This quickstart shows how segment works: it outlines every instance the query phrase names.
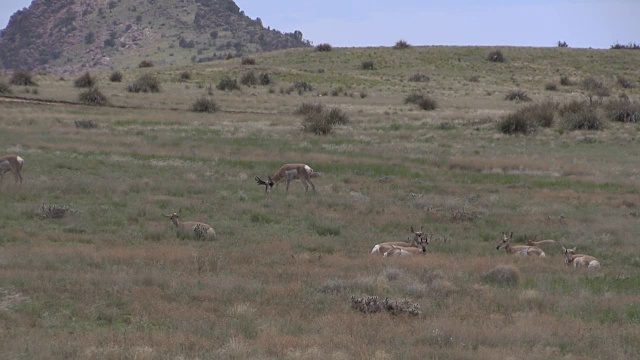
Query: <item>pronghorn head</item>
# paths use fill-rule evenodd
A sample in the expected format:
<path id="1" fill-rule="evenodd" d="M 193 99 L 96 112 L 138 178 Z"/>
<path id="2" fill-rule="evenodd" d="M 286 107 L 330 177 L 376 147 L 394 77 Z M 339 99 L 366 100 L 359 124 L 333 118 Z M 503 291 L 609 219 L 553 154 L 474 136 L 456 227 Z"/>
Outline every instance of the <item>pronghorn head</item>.
<path id="1" fill-rule="evenodd" d="M 419 231 L 416 231 L 412 225 L 411 227 L 411 231 L 414 235 L 414 242 L 419 243 L 421 238 L 424 234 L 423 230 L 423 226 L 421 226 Z"/>
<path id="2" fill-rule="evenodd" d="M 506 232 L 503 232 L 502 235 L 502 239 L 496 248 L 498 250 L 500 250 L 500 248 L 505 247 L 509 244 L 513 236 L 513 232 L 512 231 L 508 236 Z"/>
<path id="3" fill-rule="evenodd" d="M 429 245 L 432 238 L 432 234 L 423 233 L 421 237 L 419 243 L 421 251 L 422 249 L 422 254 L 426 254 L 427 250 L 427 246 Z"/>
<path id="4" fill-rule="evenodd" d="M 268 182 L 263 180 L 256 176 L 255 179 L 258 185 L 264 185 L 265 187 L 265 193 L 268 193 L 275 184 L 276 183 L 272 180 L 271 176 L 268 176 Z"/>
<path id="5" fill-rule="evenodd" d="M 565 257 L 565 263 L 568 265 L 572 264 L 577 247 L 572 248 L 574 249 L 569 249 L 562 247 Z"/>
<path id="6" fill-rule="evenodd" d="M 177 213 L 175 212 L 171 214 L 163 214 L 163 216 L 168 217 L 177 227 L 179 220 L 179 214 L 181 210 L 181 208 Z"/>
<path id="7" fill-rule="evenodd" d="M 537 235 L 533 235 L 535 236 L 531 239 L 527 239 L 527 237 L 525 233 L 524 238 L 526 243 L 530 246 L 534 246 L 536 245 L 535 242 L 537 239 Z"/>

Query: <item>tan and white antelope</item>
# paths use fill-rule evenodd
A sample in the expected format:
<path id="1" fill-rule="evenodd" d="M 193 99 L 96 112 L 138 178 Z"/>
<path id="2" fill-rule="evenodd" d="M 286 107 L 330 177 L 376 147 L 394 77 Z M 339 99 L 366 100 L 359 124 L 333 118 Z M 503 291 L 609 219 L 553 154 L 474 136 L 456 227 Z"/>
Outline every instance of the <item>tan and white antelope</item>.
<path id="1" fill-rule="evenodd" d="M 391 250 L 393 246 L 400 247 L 408 247 L 419 248 L 421 239 L 425 235 L 422 230 L 423 230 L 422 225 L 419 231 L 414 230 L 413 226 L 411 226 L 411 231 L 414 235 L 413 240 L 408 239 L 407 242 L 387 242 L 378 244 L 373 247 L 371 254 L 383 255 L 387 252 Z"/>
<path id="2" fill-rule="evenodd" d="M 510 240 L 511 240 L 513 236 L 513 231 L 509 236 L 503 231 L 501 241 L 496 248 L 498 250 L 503 247 L 505 248 L 507 254 L 515 254 L 525 256 L 534 256 L 545 257 L 545 253 L 538 247 L 534 246 L 522 245 L 518 245 L 514 246 L 510 244 Z"/>
<path id="3" fill-rule="evenodd" d="M 418 243 L 419 247 L 404 247 L 392 245 L 390 250 L 384 253 L 382 257 L 404 257 L 416 255 L 425 255 L 427 252 L 427 247 L 431 239 L 431 234 L 423 234 L 420 238 Z"/>
<path id="4" fill-rule="evenodd" d="M 539 247 L 542 245 L 547 245 L 554 244 L 557 242 L 554 240 L 548 239 L 544 240 L 536 241 L 537 235 L 536 237 L 535 235 L 533 239 L 527 239 L 526 234 L 525 236 L 525 240 L 528 246 L 534 246 Z"/>
<path id="5" fill-rule="evenodd" d="M 316 191 L 315 186 L 311 180 L 314 171 L 311 167 L 305 164 L 284 164 L 277 172 L 270 176 L 268 176 L 268 181 L 265 181 L 256 176 L 255 179 L 258 185 L 265 185 L 265 193 L 269 193 L 271 189 L 279 182 L 286 179 L 286 192 L 288 193 L 290 182 L 293 180 L 299 179 L 305 187 L 305 193 L 308 189 L 310 184 L 315 194 Z"/>
<path id="6" fill-rule="evenodd" d="M 573 249 L 567 249 L 562 247 L 565 257 L 565 262 L 568 266 L 581 267 L 585 267 L 591 269 L 595 269 L 600 268 L 600 264 L 595 257 L 583 254 L 575 254 L 576 248 L 575 246 Z"/>
<path id="7" fill-rule="evenodd" d="M 0 186 L 3 180 L 4 174 L 8 172 L 12 172 L 15 180 L 16 185 L 19 182 L 21 186 L 23 179 L 21 173 L 21 171 L 25 161 L 22 157 L 15 155 L 7 155 L 9 156 L 0 157 Z"/>
<path id="8" fill-rule="evenodd" d="M 177 229 L 177 235 L 185 237 L 195 237 L 196 239 L 211 240 L 216 240 L 216 234 L 212 226 L 207 224 L 198 222 L 190 221 L 180 222 L 179 217 L 180 209 L 177 213 L 173 213 L 169 215 L 163 215 L 171 219 Z"/>

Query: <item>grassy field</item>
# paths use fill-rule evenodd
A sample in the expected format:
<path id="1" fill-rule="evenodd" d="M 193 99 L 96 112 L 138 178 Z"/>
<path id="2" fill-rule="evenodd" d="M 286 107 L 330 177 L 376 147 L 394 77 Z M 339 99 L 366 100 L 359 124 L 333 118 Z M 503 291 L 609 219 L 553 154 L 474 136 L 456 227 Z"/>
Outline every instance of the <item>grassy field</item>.
<path id="1" fill-rule="evenodd" d="M 496 64 L 485 60 L 492 47 L 416 47 L 404 50 L 385 48 L 342 48 L 327 52 L 299 49 L 255 56 L 256 66 L 241 65 L 240 59 L 176 68 L 154 68 L 126 71 L 122 83 L 108 82 L 109 73 L 98 73 L 99 87 L 113 106 L 97 107 L 53 101 L 77 102 L 79 89 L 73 87 L 74 76 L 35 75 L 39 87 L 11 87 L 12 94 L 0 100 L 0 155 L 15 153 L 25 158 L 24 184 L 18 188 L 7 173 L 0 192 L 0 359 L 630 359 L 640 357 L 640 190 L 640 125 L 606 120 L 602 131 L 567 131 L 557 122 L 530 135 L 505 135 L 495 128 L 503 116 L 531 103 L 503 100 L 508 91 L 523 89 L 535 103 L 586 100 L 580 81 L 593 76 L 608 86 L 613 100 L 623 93 L 638 102 L 640 89 L 618 87 L 618 76 L 640 84 L 640 51 L 545 48 L 500 48 L 508 61 Z M 287 195 L 282 184 L 266 196 L 253 177 L 265 177 L 289 162 L 305 162 L 324 175 L 314 179 L 318 194 L 306 193 L 296 180 Z M 303 103 L 320 103 L 341 108 L 351 120 L 325 137 L 302 132 L 301 117 L 293 113 Z M 369 255 L 375 243 L 406 240 L 411 226 L 422 227 L 437 238 L 425 256 L 389 259 Z M 351 308 L 351 295 L 408 300 L 421 306 L 420 316 L 361 313 Z M 512 232 L 518 244 L 526 238 L 556 239 L 559 244 L 545 247 L 546 258 L 520 258 L 495 250 L 503 232 Z M 175 226 L 163 215 L 180 210 L 182 219 L 210 223 L 219 235 L 215 242 L 176 238 Z M 214 88 L 224 75 L 239 78 L 250 70 L 269 73 L 276 84 L 225 92 Z M 561 245 L 595 256 L 603 266 L 597 271 L 566 267 Z M 160 94 L 127 93 L 126 86 L 142 73 L 153 73 L 163 82 Z M 209 90 L 222 110 L 210 115 L 189 111 L 194 101 Z M 416 90 L 434 98 L 439 107 L 425 112 L 403 100 Z M 42 206 L 69 207 L 63 219 L 43 218 Z M 287 88 L 302 80 L 314 86 L 313 91 L 287 94 Z M 78 120 L 93 120 L 97 128 L 75 127 Z M 430 80 L 412 83 L 407 79 L 418 72 Z M 560 76 L 568 76 L 576 85 L 559 86 Z M 374 61 L 374 70 L 362 70 L 363 61 Z M 179 80 L 183 71 L 190 71 L 191 80 Z M 558 84 L 556 92 L 544 89 L 551 82 Z"/>

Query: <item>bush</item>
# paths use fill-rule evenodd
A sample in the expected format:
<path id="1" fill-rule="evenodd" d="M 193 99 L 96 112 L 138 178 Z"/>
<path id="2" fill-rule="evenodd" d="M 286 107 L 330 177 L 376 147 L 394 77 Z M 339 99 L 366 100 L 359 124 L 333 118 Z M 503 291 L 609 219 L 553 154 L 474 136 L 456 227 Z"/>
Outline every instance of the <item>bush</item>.
<path id="1" fill-rule="evenodd" d="M 179 78 L 182 81 L 186 81 L 190 80 L 192 76 L 190 72 L 188 71 L 184 71 L 180 73 Z"/>
<path id="2" fill-rule="evenodd" d="M 207 97 L 203 95 L 202 97 L 196 100 L 192 106 L 192 111 L 197 112 L 202 112 L 213 113 L 219 110 L 219 107 L 215 101 L 211 98 Z"/>
<path id="3" fill-rule="evenodd" d="M 144 60 L 140 62 L 138 66 L 140 68 L 145 68 L 154 67 L 154 63 L 152 61 L 148 60 Z"/>
<path id="4" fill-rule="evenodd" d="M 634 86 L 631 82 L 630 80 L 625 77 L 621 76 L 618 76 L 617 79 L 617 83 L 623 88 L 627 89 L 634 88 Z"/>
<path id="5" fill-rule="evenodd" d="M 417 74 L 411 75 L 408 79 L 408 81 L 413 82 L 426 82 L 430 81 L 430 79 L 427 75 L 419 73 L 415 73 Z"/>
<path id="6" fill-rule="evenodd" d="M 639 50 L 640 48 L 640 44 L 632 43 L 626 44 L 626 45 L 618 43 L 617 43 L 610 46 L 610 49 L 626 49 Z"/>
<path id="7" fill-rule="evenodd" d="M 570 86 L 574 85 L 573 81 L 567 76 L 561 76 L 560 81 L 560 85 L 565 86 Z"/>
<path id="8" fill-rule="evenodd" d="M 522 108 L 504 117 L 498 125 L 499 131 L 506 134 L 513 134 L 520 133 L 526 135 L 534 132 L 538 126 L 545 127 L 551 127 L 554 122 L 554 113 L 555 105 L 551 103 L 543 103 L 539 104 L 533 104 Z"/>
<path id="9" fill-rule="evenodd" d="M 316 51 L 323 52 L 328 52 L 332 50 L 332 46 L 330 44 L 326 43 L 323 43 L 316 46 Z"/>
<path id="10" fill-rule="evenodd" d="M 366 60 L 368 61 L 363 61 L 361 64 L 361 68 L 364 70 L 374 70 L 374 62 L 370 60 Z"/>
<path id="11" fill-rule="evenodd" d="M 404 103 L 407 104 L 419 104 L 425 97 L 426 96 L 420 93 L 411 93 L 404 99 Z"/>
<path id="12" fill-rule="evenodd" d="M 294 113 L 303 115 L 302 125 L 304 131 L 313 133 L 319 135 L 325 135 L 332 132 L 334 125 L 343 125 L 349 122 L 348 116 L 341 110 L 337 108 L 333 108 L 329 110 L 325 109 L 324 105 L 320 104 L 309 104 L 305 103 Z"/>
<path id="13" fill-rule="evenodd" d="M 578 111 L 566 113 L 563 118 L 562 125 L 563 128 L 570 131 L 577 130 L 602 130 L 605 126 L 598 115 L 596 107 L 588 104 Z"/>
<path id="14" fill-rule="evenodd" d="M 553 83 L 547 83 L 545 86 L 545 90 L 552 91 L 557 91 L 558 89 L 557 84 Z"/>
<path id="15" fill-rule="evenodd" d="M 154 76 L 150 74 L 145 74 L 140 76 L 136 81 L 128 86 L 128 91 L 131 92 L 137 92 L 135 93 L 143 92 L 147 93 L 151 92 L 153 93 L 160 92 L 160 83 L 158 79 Z"/>
<path id="16" fill-rule="evenodd" d="M 92 120 L 78 120 L 74 121 L 75 128 L 90 129 L 96 128 L 99 126 Z"/>
<path id="17" fill-rule="evenodd" d="M 239 90 L 240 88 L 238 84 L 236 79 L 233 79 L 228 76 L 224 76 L 220 81 L 216 87 L 218 89 L 222 91 L 228 91 Z"/>
<path id="18" fill-rule="evenodd" d="M 505 62 L 506 59 L 505 58 L 501 51 L 501 50 L 498 49 L 493 51 L 488 54 L 487 59 L 492 62 Z"/>
<path id="19" fill-rule="evenodd" d="M 248 57 L 243 57 L 241 60 L 241 64 L 244 65 L 254 65 L 256 64 L 256 60 L 254 58 Z"/>
<path id="20" fill-rule="evenodd" d="M 23 86 L 36 86 L 37 84 L 33 79 L 31 73 L 27 71 L 19 70 L 15 72 L 14 72 L 10 80 L 10 84 L 14 85 Z"/>
<path id="21" fill-rule="evenodd" d="M 93 87 L 80 93 L 78 97 L 79 101 L 89 105 L 102 106 L 109 105 L 106 97 L 103 93 L 99 91 L 97 87 Z"/>
<path id="22" fill-rule="evenodd" d="M 433 99 L 427 96 L 424 96 L 422 100 L 421 100 L 416 104 L 418 105 L 420 109 L 428 111 L 433 110 L 435 110 L 438 106 L 437 102 Z"/>
<path id="23" fill-rule="evenodd" d="M 505 100 L 514 101 L 531 101 L 531 98 L 527 95 L 525 91 L 521 90 L 512 90 L 505 96 Z"/>
<path id="24" fill-rule="evenodd" d="M 123 73 L 119 71 L 115 71 L 113 72 L 112 72 L 109 78 L 110 81 L 113 82 L 121 82 L 123 78 Z"/>
<path id="25" fill-rule="evenodd" d="M 74 81 L 74 86 L 77 88 L 91 88 L 95 86 L 97 82 L 96 78 L 94 77 L 87 71 L 81 76 Z"/>
<path id="26" fill-rule="evenodd" d="M 570 46 L 564 41 L 558 41 L 557 46 L 561 48 L 567 48 Z"/>
<path id="27" fill-rule="evenodd" d="M 590 106 L 589 104 L 584 101 L 580 101 L 574 100 L 570 102 L 560 105 L 558 109 L 558 112 L 561 117 L 564 117 L 568 115 L 577 113 L 581 111 L 585 108 Z"/>
<path id="28" fill-rule="evenodd" d="M 501 286 L 515 286 L 519 283 L 520 279 L 520 272 L 518 268 L 512 265 L 498 265 L 488 272 L 482 275 L 482 279 L 486 282 L 492 283 Z"/>
<path id="29" fill-rule="evenodd" d="M 404 40 L 400 40 L 396 42 L 396 43 L 393 47 L 393 49 L 407 49 L 411 47 L 411 45 L 406 41 Z"/>
<path id="30" fill-rule="evenodd" d="M 0 94 L 11 94 L 12 92 L 10 85 L 3 81 L 0 81 Z"/>
<path id="31" fill-rule="evenodd" d="M 631 101 L 626 97 L 608 103 L 604 106 L 604 110 L 607 118 L 613 121 L 623 122 L 636 123 L 640 122 L 640 104 Z"/>
<path id="32" fill-rule="evenodd" d="M 240 80 L 240 83 L 246 86 L 250 86 L 257 85 L 258 81 L 257 77 L 253 71 L 250 71 L 242 76 Z"/>
<path id="33" fill-rule="evenodd" d="M 294 90 L 298 92 L 298 94 L 302 94 L 304 92 L 308 92 L 313 90 L 313 86 L 309 83 L 305 81 L 299 81 L 294 83 L 288 92 L 289 93 Z"/>
<path id="34" fill-rule="evenodd" d="M 270 73 L 261 73 L 259 76 L 259 84 L 265 86 L 273 84 L 273 81 L 269 74 Z"/>

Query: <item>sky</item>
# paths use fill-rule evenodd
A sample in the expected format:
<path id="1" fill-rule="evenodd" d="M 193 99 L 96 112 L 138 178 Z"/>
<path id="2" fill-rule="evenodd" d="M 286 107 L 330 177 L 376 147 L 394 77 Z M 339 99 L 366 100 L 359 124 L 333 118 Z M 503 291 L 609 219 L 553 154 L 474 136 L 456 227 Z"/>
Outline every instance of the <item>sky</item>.
<path id="1" fill-rule="evenodd" d="M 393 1 L 359 0 L 352 1 L 338 0 L 235 0 L 236 4 L 252 19 L 259 17 L 264 25 L 285 32 L 301 31 L 305 39 L 310 40 L 313 44 L 328 43 L 335 47 L 393 46 L 397 40 L 404 40 L 413 45 L 544 46 L 556 46 L 558 41 L 566 41 L 571 48 L 608 48 L 613 44 L 640 43 L 640 0 L 455 0 L 443 1 L 421 0 L 397 0 Z M 32 0 L 0 0 L 0 29 L 5 28 L 11 15 L 17 11 L 29 6 Z"/>

